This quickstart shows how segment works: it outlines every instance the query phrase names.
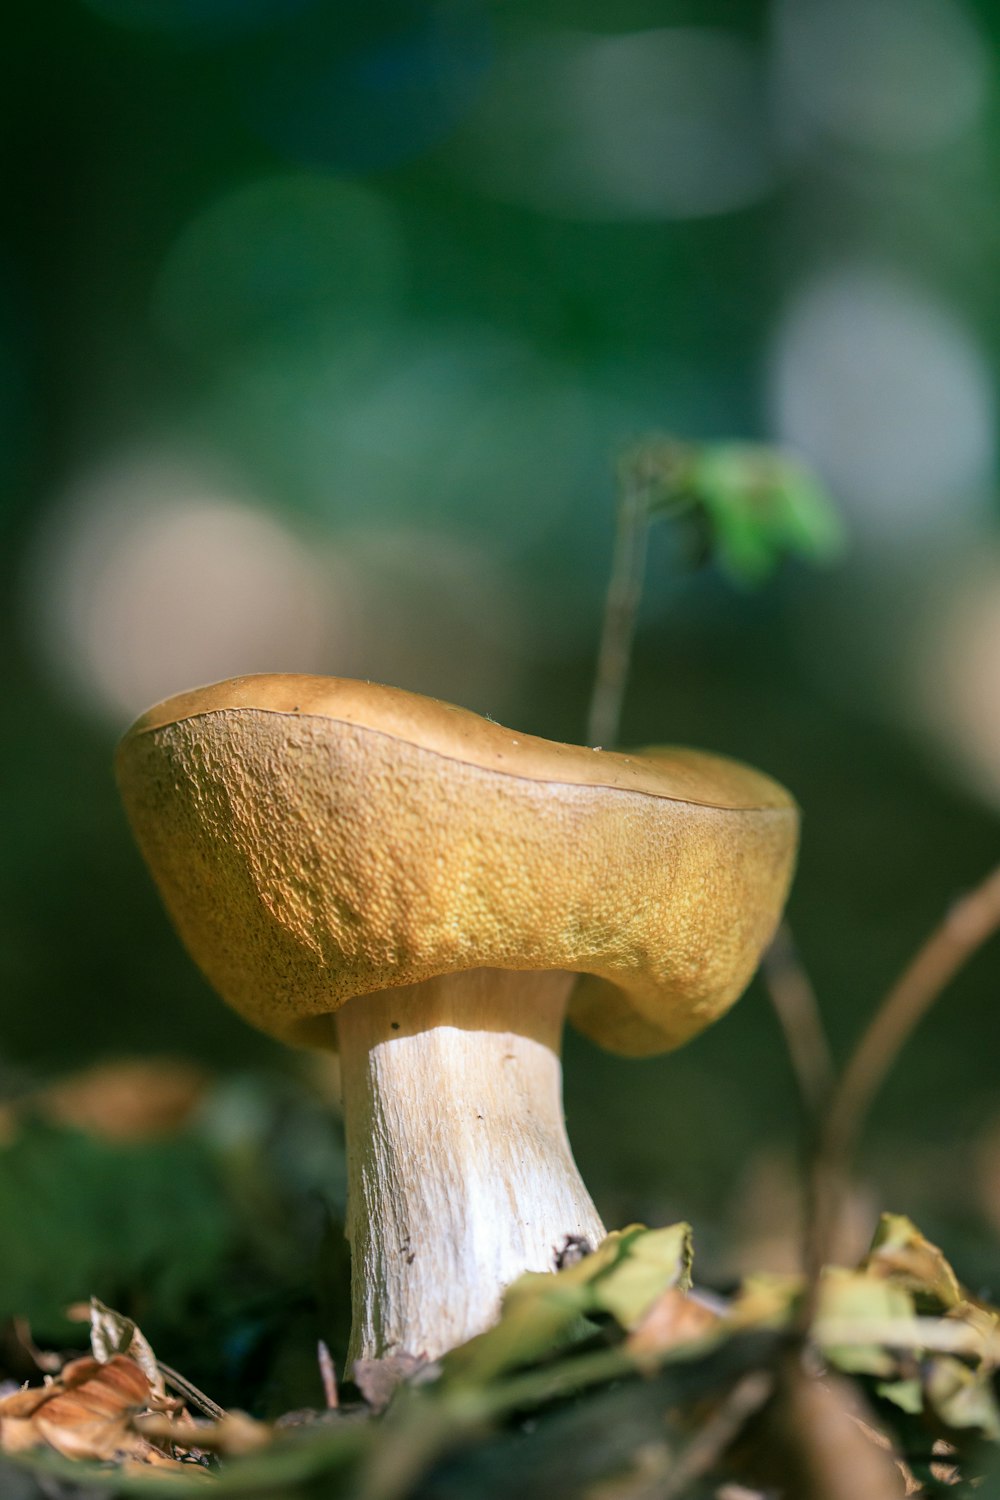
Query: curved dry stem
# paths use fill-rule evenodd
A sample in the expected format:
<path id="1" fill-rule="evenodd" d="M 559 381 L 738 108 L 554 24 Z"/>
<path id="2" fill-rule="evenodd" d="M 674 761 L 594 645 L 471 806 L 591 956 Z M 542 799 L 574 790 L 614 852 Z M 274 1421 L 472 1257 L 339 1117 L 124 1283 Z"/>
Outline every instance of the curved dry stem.
<path id="1" fill-rule="evenodd" d="M 973 890 L 959 900 L 922 945 L 891 988 L 861 1038 L 834 1089 L 819 1138 L 811 1175 L 811 1212 L 808 1217 L 806 1259 L 810 1290 L 804 1315 L 811 1322 L 819 1275 L 828 1256 L 848 1184 L 855 1147 L 872 1101 L 909 1036 L 962 967 L 1000 928 L 1000 865 Z"/>
<path id="2" fill-rule="evenodd" d="M 608 749 L 617 741 L 644 577 L 649 520 L 648 509 L 649 485 L 623 466 L 619 481 L 615 540 L 611 573 L 606 597 L 595 677 L 587 722 L 587 744 Z"/>
<path id="3" fill-rule="evenodd" d="M 834 1064 L 817 997 L 808 974 L 801 961 L 788 922 L 783 922 L 762 961 L 762 977 L 782 1033 L 803 1108 L 808 1120 L 814 1124 L 820 1120 L 831 1095 L 834 1076 Z"/>

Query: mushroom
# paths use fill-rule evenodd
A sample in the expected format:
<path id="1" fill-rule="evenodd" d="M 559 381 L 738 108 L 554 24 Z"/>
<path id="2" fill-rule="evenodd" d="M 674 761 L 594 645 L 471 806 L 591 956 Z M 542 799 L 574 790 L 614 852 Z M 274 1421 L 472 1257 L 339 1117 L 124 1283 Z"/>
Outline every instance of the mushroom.
<path id="1" fill-rule="evenodd" d="M 117 774 L 132 827 L 180 935 L 208 979 L 244 1018 L 285 1041 L 340 1051 L 348 1158 L 348 1233 L 353 1261 L 351 1360 L 406 1352 L 434 1358 L 492 1323 L 504 1288 L 525 1270 L 552 1270 L 562 1246 L 598 1243 L 605 1231 L 571 1156 L 562 1112 L 560 1046 L 564 1014 L 600 1045 L 636 1057 L 676 1048 L 726 1010 L 745 988 L 777 923 L 791 876 L 799 824 L 794 802 L 776 782 L 738 763 L 683 749 L 610 754 L 517 734 L 471 712 L 394 688 L 334 678 L 268 674 L 238 678 L 174 697 L 140 717 L 119 746 Z"/>

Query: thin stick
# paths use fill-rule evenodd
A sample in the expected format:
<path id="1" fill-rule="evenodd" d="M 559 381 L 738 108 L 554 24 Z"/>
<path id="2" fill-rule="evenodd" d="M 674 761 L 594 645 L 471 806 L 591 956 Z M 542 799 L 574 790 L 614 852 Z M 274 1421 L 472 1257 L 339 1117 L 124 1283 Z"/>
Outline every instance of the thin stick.
<path id="1" fill-rule="evenodd" d="M 815 991 L 800 958 L 789 925 L 783 922 L 763 960 L 762 976 L 783 1036 L 802 1104 L 808 1119 L 815 1124 L 821 1117 L 830 1099 L 834 1076 L 833 1058 Z"/>
<path id="2" fill-rule="evenodd" d="M 612 567 L 606 599 L 596 671 L 587 724 L 587 743 L 595 747 L 609 747 L 617 741 L 644 577 L 648 529 L 648 486 L 636 472 L 634 464 L 623 461 L 620 469 L 616 529 Z"/>
<path id="3" fill-rule="evenodd" d="M 749 1420 L 761 1409 L 772 1393 L 774 1386 L 774 1375 L 770 1370 L 758 1369 L 746 1373 L 731 1389 L 718 1408 L 701 1426 L 668 1473 L 660 1479 L 658 1487 L 649 1491 L 650 1499 L 655 1495 L 658 1500 L 677 1500 L 687 1492 L 692 1483 L 709 1472 L 732 1445 Z"/>
<path id="4" fill-rule="evenodd" d="M 167 1385 L 176 1391 L 204 1414 L 220 1422 L 227 1414 L 225 1410 L 202 1392 L 181 1374 L 161 1360 L 157 1360 L 157 1365 Z"/>
<path id="5" fill-rule="evenodd" d="M 962 967 L 1000 927 L 1000 865 L 978 887 L 960 899 L 922 945 L 884 999 L 856 1047 L 833 1092 L 816 1151 L 811 1182 L 812 1209 L 805 1257 L 810 1287 L 805 1315 L 814 1315 L 818 1279 L 830 1247 L 844 1199 L 856 1143 L 874 1097 L 910 1034 Z"/>
<path id="6" fill-rule="evenodd" d="M 335 1365 L 326 1342 L 320 1338 L 317 1348 L 317 1356 L 327 1410 L 338 1410 L 340 1404 L 337 1378 Z"/>

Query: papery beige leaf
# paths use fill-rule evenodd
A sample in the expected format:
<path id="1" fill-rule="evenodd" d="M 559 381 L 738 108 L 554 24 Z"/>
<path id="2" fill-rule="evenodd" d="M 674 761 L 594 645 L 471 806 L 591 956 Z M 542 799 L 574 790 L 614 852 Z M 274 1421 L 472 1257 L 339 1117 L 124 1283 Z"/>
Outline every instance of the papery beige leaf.
<path id="1" fill-rule="evenodd" d="M 204 1421 L 187 1418 L 182 1428 L 175 1419 L 159 1414 L 138 1417 L 134 1425 L 142 1435 L 154 1441 L 165 1442 L 226 1457 L 241 1457 L 269 1447 L 274 1440 L 274 1430 L 270 1425 L 257 1421 L 244 1412 L 231 1411 L 218 1421 Z"/>
<path id="2" fill-rule="evenodd" d="M 976 1429 L 993 1442 L 1000 1441 L 1000 1411 L 993 1388 L 993 1371 L 988 1367 L 975 1370 L 955 1357 L 942 1355 L 932 1361 L 925 1379 L 926 1397 L 933 1411 L 952 1429 Z"/>
<path id="3" fill-rule="evenodd" d="M 836 1267 L 827 1267 L 822 1279 L 815 1337 L 829 1360 L 844 1372 L 872 1374 L 884 1377 L 892 1376 L 896 1368 L 895 1356 L 885 1346 L 885 1329 L 895 1324 L 902 1328 L 915 1317 L 914 1303 L 907 1289 L 891 1280 L 884 1280 Z M 858 1331 L 859 1336 L 850 1341 L 838 1342 L 836 1329 L 852 1326 Z M 864 1331 L 869 1325 L 871 1329 L 870 1343 L 864 1337 Z"/>
<path id="4" fill-rule="evenodd" d="M 955 1273 L 941 1250 L 924 1236 L 906 1216 L 884 1213 L 881 1218 L 869 1253 L 860 1269 L 869 1276 L 890 1278 L 902 1285 L 911 1293 L 918 1311 L 947 1310 L 961 1303 L 964 1295 Z"/>
<path id="5" fill-rule="evenodd" d="M 116 1354 L 127 1355 L 139 1365 L 154 1391 L 161 1396 L 165 1394 L 164 1382 L 153 1350 L 137 1325 L 130 1319 L 103 1304 L 98 1298 L 92 1297 L 90 1303 L 91 1352 L 98 1361 L 105 1363 Z"/>

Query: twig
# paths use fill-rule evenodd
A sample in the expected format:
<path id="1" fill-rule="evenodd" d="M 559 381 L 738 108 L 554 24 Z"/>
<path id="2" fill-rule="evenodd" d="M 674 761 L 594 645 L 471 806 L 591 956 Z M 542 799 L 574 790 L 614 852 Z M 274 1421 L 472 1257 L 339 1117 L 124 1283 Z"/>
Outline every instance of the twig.
<path id="1" fill-rule="evenodd" d="M 772 1393 L 775 1381 L 773 1371 L 758 1368 L 747 1373 L 733 1386 L 717 1409 L 701 1426 L 668 1473 L 660 1481 L 655 1493 L 658 1500 L 675 1500 L 686 1493 L 691 1484 L 709 1472 L 732 1445 L 748 1421 L 761 1409 Z"/>
<path id="2" fill-rule="evenodd" d="M 587 743 L 596 748 L 613 746 L 617 741 L 643 586 L 650 519 L 655 513 L 676 518 L 691 510 L 696 502 L 692 490 L 692 462 L 694 451 L 690 445 L 660 434 L 643 439 L 622 455 L 617 468 L 616 533 L 593 688 L 588 715 Z"/>
<path id="3" fill-rule="evenodd" d="M 939 926 L 928 937 L 887 994 L 856 1047 L 832 1094 L 815 1154 L 810 1193 L 812 1201 L 805 1261 L 809 1279 L 803 1318 L 811 1322 L 816 1309 L 818 1281 L 842 1207 L 856 1143 L 872 1101 L 910 1034 L 962 967 L 1000 927 L 1000 865 L 979 886 L 956 902 Z"/>
<path id="4" fill-rule="evenodd" d="M 644 577 L 649 519 L 648 510 L 648 484 L 637 471 L 634 463 L 623 460 L 619 471 L 616 531 L 611 574 L 607 591 L 594 685 L 588 714 L 587 743 L 595 747 L 611 746 L 617 740 Z"/>
<path id="5" fill-rule="evenodd" d="M 166 1384 L 208 1416 L 219 1422 L 227 1416 L 226 1410 L 202 1392 L 181 1374 L 161 1360 L 157 1360 L 157 1364 Z"/>
<path id="6" fill-rule="evenodd" d="M 953 1317 L 914 1315 L 910 1316 L 867 1318 L 820 1317 L 814 1325 L 815 1342 L 823 1349 L 838 1349 L 853 1346 L 868 1348 L 878 1346 L 910 1352 L 924 1350 L 962 1354 L 995 1364 L 1000 1358 L 1000 1336 Z"/>
<path id="7" fill-rule="evenodd" d="M 317 1348 L 317 1356 L 327 1410 L 338 1410 L 340 1405 L 338 1385 L 335 1366 L 329 1349 L 325 1341 L 320 1338 Z"/>
<path id="8" fill-rule="evenodd" d="M 834 1075 L 832 1055 L 815 991 L 800 958 L 788 924 L 783 922 L 763 960 L 762 974 L 771 1003 L 782 1032 L 792 1069 L 806 1116 L 814 1124 L 821 1118 L 830 1098 Z"/>
<path id="9" fill-rule="evenodd" d="M 1000 927 L 1000 865 L 976 889 L 959 899 L 912 959 L 883 1002 L 850 1059 L 831 1100 L 825 1134 L 826 1140 L 851 1150 L 873 1098 L 908 1037 L 958 971 Z"/>

